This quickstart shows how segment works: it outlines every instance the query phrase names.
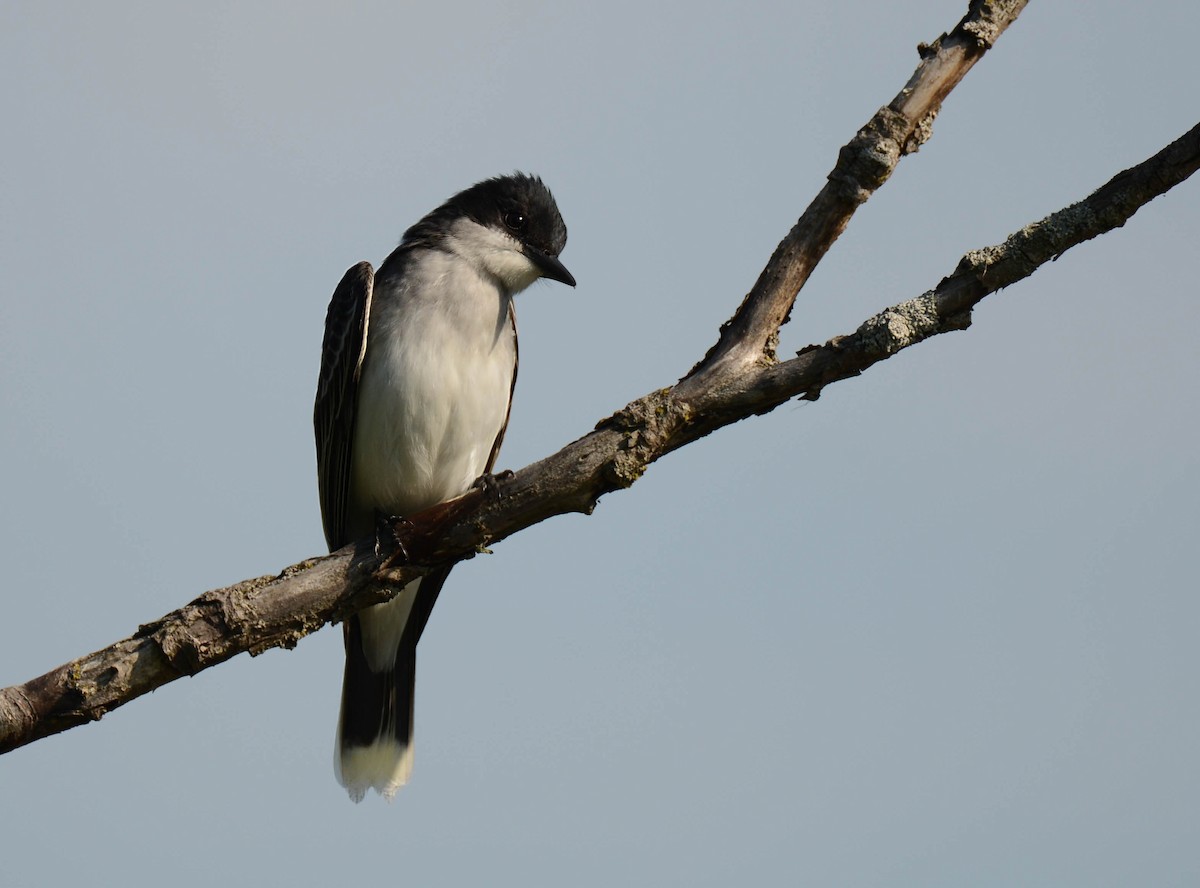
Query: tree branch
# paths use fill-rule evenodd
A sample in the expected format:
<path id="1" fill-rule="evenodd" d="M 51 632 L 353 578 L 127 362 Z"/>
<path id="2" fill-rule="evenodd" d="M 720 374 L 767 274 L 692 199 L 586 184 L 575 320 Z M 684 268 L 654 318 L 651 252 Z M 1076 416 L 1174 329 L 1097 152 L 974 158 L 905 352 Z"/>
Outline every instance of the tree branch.
<path id="1" fill-rule="evenodd" d="M 277 576 L 260 577 L 207 593 L 117 643 L 18 686 L 0 690 L 0 753 L 89 721 L 181 676 L 191 675 L 241 653 L 295 646 L 299 639 L 368 605 L 389 599 L 392 589 L 438 564 L 460 560 L 548 517 L 571 512 L 592 512 L 602 494 L 631 486 L 651 463 L 679 447 L 744 418 L 769 411 L 795 396 L 815 400 L 827 384 L 853 376 L 918 341 L 969 325 L 971 308 L 987 295 L 1022 278 L 1076 244 L 1122 225 L 1140 206 L 1187 178 L 1200 164 L 1200 125 L 1140 165 L 1120 174 L 1088 198 L 1016 233 L 1000 245 L 968 253 L 935 290 L 879 313 L 850 334 L 807 348 L 788 361 L 774 362 L 774 343 L 800 286 L 859 204 L 889 176 L 897 159 L 928 135 L 928 122 L 946 94 L 1025 4 L 976 4 L 955 31 L 922 50 L 922 64 L 884 117 L 897 113 L 907 122 L 882 140 L 903 148 L 890 153 L 869 190 L 850 161 L 850 180 L 839 174 L 846 157 L 877 152 L 862 132 L 844 149 L 828 184 L 783 243 L 708 355 L 676 387 L 653 392 L 598 423 L 594 431 L 500 483 L 498 497 L 478 490 L 400 522 L 394 529 L 410 559 L 399 566 L 396 552 L 377 554 L 372 540 L 289 567 Z M 837 199 L 822 224 L 818 208 L 831 189 Z M 906 102 L 927 110 L 913 119 Z"/>
<path id="2" fill-rule="evenodd" d="M 903 156 L 913 153 L 932 135 L 932 124 L 945 98 L 1023 10 L 1026 0 L 995 2 L 972 1 L 967 14 L 951 32 L 917 48 L 923 59 L 906 84 L 888 106 L 881 108 L 839 153 L 838 160 L 825 185 L 775 251 L 734 316 L 721 327 L 719 341 L 676 387 L 678 396 L 688 398 L 718 387 L 748 364 L 773 363 L 779 328 L 787 321 L 796 296 L 826 252 L 845 229 L 856 209 L 887 181 Z"/>

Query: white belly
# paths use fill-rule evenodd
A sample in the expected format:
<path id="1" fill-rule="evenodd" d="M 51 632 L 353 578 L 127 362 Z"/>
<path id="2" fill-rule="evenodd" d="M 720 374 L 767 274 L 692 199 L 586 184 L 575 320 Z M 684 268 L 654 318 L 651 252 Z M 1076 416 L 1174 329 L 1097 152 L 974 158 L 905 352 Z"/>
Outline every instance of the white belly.
<path id="1" fill-rule="evenodd" d="M 516 355 L 510 298 L 479 280 L 473 273 L 450 266 L 432 289 L 424 288 L 419 298 L 379 292 L 371 314 L 367 354 L 360 380 L 353 448 L 348 524 L 350 536 L 363 536 L 372 532 L 376 510 L 392 515 L 409 515 L 465 492 L 485 470 L 492 449 L 507 419 Z"/>

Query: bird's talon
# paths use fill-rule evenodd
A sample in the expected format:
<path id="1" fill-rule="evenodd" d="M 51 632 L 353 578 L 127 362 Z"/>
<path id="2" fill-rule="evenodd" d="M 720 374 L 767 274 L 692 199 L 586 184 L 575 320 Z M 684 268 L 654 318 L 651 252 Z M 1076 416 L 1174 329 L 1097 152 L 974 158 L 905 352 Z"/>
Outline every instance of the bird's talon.
<path id="1" fill-rule="evenodd" d="M 382 512 L 376 512 L 375 553 L 377 558 L 383 558 L 386 552 L 390 552 L 389 563 L 409 561 L 409 554 L 396 528 L 398 524 L 410 529 L 413 525 L 407 519 L 401 516 L 390 516 Z M 385 538 L 388 544 L 385 547 Z"/>
<path id="2" fill-rule="evenodd" d="M 485 473 L 475 481 L 473 486 L 481 491 L 487 497 L 498 500 L 502 498 L 499 483 L 512 478 L 514 474 L 512 470 L 504 470 L 497 474 Z"/>

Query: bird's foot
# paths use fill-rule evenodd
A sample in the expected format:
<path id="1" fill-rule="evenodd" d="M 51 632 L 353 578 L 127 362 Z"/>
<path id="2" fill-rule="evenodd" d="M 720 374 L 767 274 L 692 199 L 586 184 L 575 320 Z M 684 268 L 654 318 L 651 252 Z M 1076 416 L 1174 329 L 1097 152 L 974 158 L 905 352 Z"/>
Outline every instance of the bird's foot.
<path id="1" fill-rule="evenodd" d="M 497 474 L 485 473 L 474 482 L 473 487 L 480 490 L 487 497 L 494 500 L 499 500 L 502 496 L 500 489 L 499 482 L 506 481 L 514 476 L 513 470 L 504 470 Z"/>
<path id="2" fill-rule="evenodd" d="M 375 516 L 376 520 L 375 529 L 375 554 L 377 558 L 382 558 L 387 553 L 389 565 L 399 562 L 404 563 L 409 562 L 409 554 L 397 530 L 397 525 L 410 529 L 413 525 L 407 519 L 401 516 L 391 516 L 377 510 Z"/>

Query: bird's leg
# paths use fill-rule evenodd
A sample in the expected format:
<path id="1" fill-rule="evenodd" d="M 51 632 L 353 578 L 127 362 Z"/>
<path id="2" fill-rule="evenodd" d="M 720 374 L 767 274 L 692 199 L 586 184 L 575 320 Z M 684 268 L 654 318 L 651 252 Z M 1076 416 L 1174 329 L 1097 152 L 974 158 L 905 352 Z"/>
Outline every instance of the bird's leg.
<path id="1" fill-rule="evenodd" d="M 473 483 L 472 487 L 480 490 L 487 497 L 494 500 L 499 500 L 502 496 L 498 483 L 513 478 L 514 472 L 506 469 L 497 474 L 487 472 L 482 475 Z"/>
<path id="2" fill-rule="evenodd" d="M 409 559 L 409 553 L 396 529 L 397 524 L 410 529 L 413 525 L 404 516 L 392 516 L 378 509 L 375 512 L 375 554 L 377 558 L 382 558 L 385 553 L 385 539 L 387 543 L 386 551 L 390 553 L 387 560 L 389 566 L 396 562 L 407 563 Z"/>

